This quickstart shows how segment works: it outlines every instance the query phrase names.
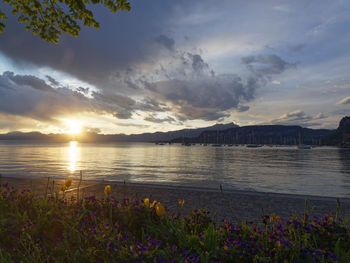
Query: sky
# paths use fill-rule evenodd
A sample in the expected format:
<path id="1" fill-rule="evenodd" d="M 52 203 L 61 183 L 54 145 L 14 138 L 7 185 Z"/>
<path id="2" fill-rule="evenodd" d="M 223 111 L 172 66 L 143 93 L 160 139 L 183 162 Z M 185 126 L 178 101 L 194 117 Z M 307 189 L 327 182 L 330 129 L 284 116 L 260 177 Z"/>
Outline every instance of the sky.
<path id="1" fill-rule="evenodd" d="M 107 134 L 116 133 L 140 133 L 210 126 L 217 123 L 233 122 L 241 126 L 267 124 L 299 125 L 310 128 L 337 128 L 340 119 L 350 113 L 350 2 L 345 0 L 292 1 L 278 0 L 223 0 L 219 1 L 199 0 L 132 0 L 131 4 L 132 10 L 114 13 L 101 6 L 90 6 L 101 29 L 82 28 L 79 37 L 63 36 L 58 44 L 50 44 L 24 30 L 24 25 L 17 23 L 16 17 L 9 17 L 5 31 L 0 37 L 0 134 L 12 131 L 55 133 L 67 132 L 75 127 L 82 130 Z M 1 3 L 0 9 L 7 10 Z"/>

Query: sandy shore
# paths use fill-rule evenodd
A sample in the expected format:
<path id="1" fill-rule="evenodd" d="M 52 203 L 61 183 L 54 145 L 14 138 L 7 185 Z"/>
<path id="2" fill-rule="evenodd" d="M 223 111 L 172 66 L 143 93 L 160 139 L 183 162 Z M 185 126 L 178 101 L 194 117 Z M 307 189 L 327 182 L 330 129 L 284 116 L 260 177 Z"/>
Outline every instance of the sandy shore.
<path id="1" fill-rule="evenodd" d="M 244 220 L 248 221 L 261 222 L 262 214 L 276 213 L 284 219 L 288 218 L 291 214 L 296 212 L 303 213 L 306 199 L 308 210 L 312 215 L 321 216 L 328 213 L 335 213 L 337 206 L 336 198 L 269 193 L 256 192 L 234 191 L 218 190 L 198 188 L 166 186 L 156 185 L 116 182 L 92 181 L 82 181 L 80 187 L 80 196 L 86 196 L 95 195 L 102 199 L 105 185 L 109 184 L 112 188 L 112 195 L 117 199 L 129 198 L 130 199 L 143 199 L 148 196 L 151 200 L 158 200 L 169 208 L 171 212 L 179 211 L 178 200 L 183 199 L 186 201 L 182 211 L 186 214 L 193 209 L 202 208 L 206 208 L 212 213 L 218 212 L 217 220 L 225 219 L 236 222 Z M 28 188 L 38 195 L 44 195 L 49 184 L 49 189 L 48 193 L 49 195 L 53 187 L 57 192 L 64 181 L 63 179 L 50 180 L 48 184 L 48 178 L 18 178 L 2 177 L 2 183 L 8 182 L 10 186 L 20 189 Z M 350 217 L 350 199 L 340 198 L 342 216 Z M 68 197 L 77 194 L 78 181 L 74 180 L 72 186 L 67 194 Z"/>

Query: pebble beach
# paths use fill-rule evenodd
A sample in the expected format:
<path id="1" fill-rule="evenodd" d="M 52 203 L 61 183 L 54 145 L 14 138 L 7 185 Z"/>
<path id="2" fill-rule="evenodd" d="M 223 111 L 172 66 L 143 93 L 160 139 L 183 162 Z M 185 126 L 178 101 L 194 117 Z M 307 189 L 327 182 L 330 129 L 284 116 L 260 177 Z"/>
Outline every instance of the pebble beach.
<path id="1" fill-rule="evenodd" d="M 180 187 L 145 184 L 139 184 L 123 182 L 111 182 L 87 180 L 81 181 L 79 186 L 79 180 L 73 180 L 72 186 L 66 193 L 66 198 L 77 197 L 78 187 L 80 197 L 85 197 L 94 195 L 98 198 L 104 198 L 103 190 L 106 185 L 111 185 L 112 195 L 115 199 L 120 200 L 127 198 L 130 200 L 143 199 L 147 197 L 151 200 L 157 200 L 163 204 L 168 208 L 170 213 L 180 212 L 186 214 L 190 213 L 193 209 L 208 209 L 212 215 L 216 214 L 215 219 L 219 222 L 225 219 L 232 222 L 240 222 L 244 221 L 257 223 L 262 222 L 263 215 L 268 215 L 274 213 L 285 219 L 294 213 L 303 214 L 306 206 L 307 210 L 310 215 L 321 216 L 332 213 L 335 214 L 337 209 L 337 199 L 328 197 L 284 194 L 225 190 L 224 186 L 218 188 L 218 190 L 188 187 Z M 64 179 L 40 178 L 21 178 L 3 177 L 1 183 L 7 183 L 11 186 L 17 189 L 30 189 L 35 195 L 49 195 L 55 192 L 59 192 L 60 187 L 63 183 Z M 344 198 L 339 198 L 340 206 L 340 213 L 342 216 L 349 217 L 350 205 L 350 199 Z M 179 207 L 178 200 L 186 200 L 182 209 Z"/>

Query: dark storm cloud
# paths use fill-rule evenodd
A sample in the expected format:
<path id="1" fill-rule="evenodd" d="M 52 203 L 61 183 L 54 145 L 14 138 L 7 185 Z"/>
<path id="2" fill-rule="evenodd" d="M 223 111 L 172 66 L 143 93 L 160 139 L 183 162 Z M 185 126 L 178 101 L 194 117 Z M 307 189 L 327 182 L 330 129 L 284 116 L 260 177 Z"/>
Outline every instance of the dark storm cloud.
<path id="1" fill-rule="evenodd" d="M 239 106 L 237 110 L 239 112 L 244 112 L 249 110 L 251 108 L 249 106 L 241 105 L 243 106 Z"/>
<path id="2" fill-rule="evenodd" d="M 93 111 L 89 103 L 88 99 L 70 90 L 64 88 L 54 89 L 42 80 L 36 77 L 25 75 L 16 75 L 11 72 L 5 72 L 0 77 L 0 113 L 29 117 L 34 119 L 50 121 L 55 116 L 84 111 Z"/>
<path id="3" fill-rule="evenodd" d="M 164 47 L 170 51 L 174 51 L 175 49 L 175 43 L 174 39 L 168 37 L 164 35 L 160 35 L 154 40 L 160 44 L 164 46 Z"/>
<path id="4" fill-rule="evenodd" d="M 60 86 L 60 84 L 57 80 L 52 77 L 48 75 L 44 76 L 46 77 L 50 84 L 51 85 L 56 87 Z"/>
<path id="5" fill-rule="evenodd" d="M 153 40 L 161 35 L 164 28 L 172 18 L 176 6 L 163 2 L 150 5 L 142 1 L 134 1 L 132 11 L 114 14 L 103 8 L 94 8 L 94 15 L 101 25 L 99 30 L 83 28 L 78 38 L 73 38 L 65 34 L 58 45 L 48 44 L 30 32 L 25 31 L 23 24 L 18 23 L 16 18 L 10 15 L 5 32 L 0 35 L 0 52 L 6 55 L 16 63 L 22 65 L 28 65 L 45 66 L 71 74 L 81 80 L 96 86 L 104 84 L 105 88 L 114 89 L 113 85 L 107 81 L 109 76 L 120 70 L 124 70 L 128 66 L 153 60 L 158 54 L 159 45 Z M 168 48 L 172 48 L 171 39 L 164 35 L 160 39 Z M 0 4 L 1 9 L 4 4 Z"/>
<path id="6" fill-rule="evenodd" d="M 270 55 L 264 55 L 250 56 L 244 57 L 241 59 L 242 63 L 247 65 L 249 69 L 257 73 L 264 74 L 262 75 L 280 74 L 289 68 L 294 67 L 297 65 L 295 64 L 286 62 L 281 58 L 278 56 L 274 54 Z"/>
<path id="7" fill-rule="evenodd" d="M 172 123 L 177 121 L 173 118 L 169 116 L 165 118 L 158 118 L 155 116 L 152 115 L 145 117 L 144 120 L 155 123 L 165 123 L 163 122 Z"/>
<path id="8" fill-rule="evenodd" d="M 96 101 L 98 101 L 106 105 L 116 105 L 123 108 L 127 109 L 131 109 L 135 105 L 135 101 L 132 99 L 128 97 L 120 95 L 112 94 L 103 94 L 95 92 L 93 92 L 92 95 Z"/>
<path id="9" fill-rule="evenodd" d="M 130 119 L 132 116 L 132 112 L 130 111 L 122 110 L 117 112 L 116 112 L 112 115 L 115 117 L 119 119 Z"/>
<path id="10" fill-rule="evenodd" d="M 12 72 L 8 72 L 8 71 L 3 73 L 4 78 L 20 86 L 22 85 L 31 87 L 31 88 L 44 91 L 54 91 L 54 90 L 51 86 L 47 85 L 45 81 L 34 76 L 30 75 L 16 75 Z"/>
<path id="11" fill-rule="evenodd" d="M 192 60 L 192 65 L 193 71 L 197 73 L 201 73 L 209 68 L 208 64 L 204 62 L 204 61 L 200 55 L 196 54 L 189 54 L 189 55 Z"/>
<path id="12" fill-rule="evenodd" d="M 149 97 L 147 97 L 142 100 L 143 101 L 138 102 L 136 107 L 134 108 L 141 111 L 152 112 L 158 112 L 171 111 L 171 108 L 167 107 L 164 103 L 161 103 L 154 99 Z"/>
<path id="13" fill-rule="evenodd" d="M 216 76 L 203 76 L 199 79 L 193 79 L 183 80 L 175 79 L 149 84 L 150 89 L 154 95 L 158 100 L 171 103 L 178 114 L 189 119 L 195 119 L 214 120 L 228 115 L 222 111 L 238 108 L 241 101 L 249 101 L 254 98 L 254 92 L 259 86 L 259 80 L 251 77 L 245 82 L 237 76 L 231 75 L 220 75 Z"/>
<path id="14" fill-rule="evenodd" d="M 78 87 L 76 90 L 76 91 L 86 95 L 89 93 L 89 88 Z"/>
<path id="15" fill-rule="evenodd" d="M 117 122 L 112 123 L 118 126 L 127 127 L 145 128 L 151 127 L 148 125 L 139 124 L 131 123 L 127 123 Z"/>
<path id="16" fill-rule="evenodd" d="M 328 117 L 321 113 L 320 113 L 316 115 L 307 115 L 304 111 L 298 110 L 295 111 L 291 112 L 283 115 L 277 119 L 271 121 L 272 124 L 293 125 L 299 125 L 307 127 L 312 126 L 318 126 L 321 124 L 319 123 L 314 121 L 323 119 Z"/>
<path id="17" fill-rule="evenodd" d="M 79 88 L 75 92 L 56 89 L 58 81 L 48 77 L 48 89 L 54 90 L 58 94 L 50 96 L 73 97 L 68 99 L 67 103 L 74 98 L 77 102 L 75 108 L 84 111 L 104 112 L 111 114 L 117 118 L 124 119 L 132 118 L 133 114 L 138 111 L 143 111 L 151 113 L 170 112 L 180 121 L 196 119 L 209 120 L 217 120 L 229 116 L 231 110 L 246 111 L 250 107 L 241 105 L 253 100 L 257 89 L 265 85 L 270 74 L 279 74 L 293 66 L 276 55 L 267 55 L 253 56 L 242 58 L 242 62 L 249 68 L 248 76 L 243 78 L 234 74 L 216 74 L 210 66 L 200 54 L 188 52 L 180 49 L 172 38 L 166 35 L 169 23 L 174 21 L 174 13 L 178 12 L 179 6 L 161 1 L 156 4 L 150 5 L 141 1 L 136 1 L 130 13 L 106 14 L 106 10 L 96 10 L 97 18 L 101 23 L 101 29 L 97 31 L 87 29 L 83 29 L 79 38 L 63 37 L 59 45 L 48 44 L 24 30 L 14 19 L 10 19 L 6 32 L 0 36 L 0 51 L 18 64 L 25 65 L 46 66 L 55 70 L 59 70 L 95 86 L 96 92 Z M 36 88 L 45 87 L 44 82 L 40 86 L 38 81 Z M 44 94 L 37 98 L 40 101 L 45 99 Z M 54 105 L 67 102 L 63 101 L 57 100 Z M 68 105 L 60 109 L 70 109 Z M 83 94 L 92 96 L 87 98 Z"/>
<path id="18" fill-rule="evenodd" d="M 73 91 L 67 88 L 55 88 L 46 84 L 44 80 L 30 75 L 17 75 L 12 72 L 4 72 L 0 77 L 0 113 L 9 114 L 32 118 L 37 120 L 48 121 L 52 121 L 54 118 L 66 115 L 71 115 L 75 113 L 87 112 L 98 113 L 108 113 L 120 119 L 129 119 L 137 108 L 142 106 L 137 104 L 134 100 L 128 97 L 116 94 L 104 94 L 93 92 L 91 97 L 87 97 L 82 94 L 81 90 Z M 150 109 L 152 112 L 154 109 Z"/>
<path id="19" fill-rule="evenodd" d="M 257 89 L 267 84 L 266 80 L 270 74 L 280 74 L 290 67 L 290 63 L 286 62 L 276 55 L 247 57 L 242 59 L 243 63 L 253 68 L 249 72 L 248 76 L 244 78 L 233 74 L 216 74 L 199 54 L 194 54 L 187 52 L 178 52 L 174 56 L 171 67 L 162 67 L 163 80 L 153 81 L 144 80 L 143 85 L 144 89 L 150 92 L 150 96 L 159 102 L 171 105 L 172 110 L 178 119 L 182 121 L 190 119 L 215 120 L 229 116 L 229 111 L 235 110 L 240 112 L 249 110 L 249 106 L 243 106 L 242 104 L 253 100 Z M 256 63 L 264 64 L 265 69 L 257 71 L 255 68 Z"/>

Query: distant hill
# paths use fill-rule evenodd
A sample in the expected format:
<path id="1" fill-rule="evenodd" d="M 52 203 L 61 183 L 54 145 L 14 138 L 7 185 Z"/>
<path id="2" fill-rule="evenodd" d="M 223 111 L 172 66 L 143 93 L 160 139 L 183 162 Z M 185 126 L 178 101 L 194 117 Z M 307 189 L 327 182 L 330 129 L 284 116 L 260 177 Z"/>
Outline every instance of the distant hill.
<path id="1" fill-rule="evenodd" d="M 274 144 L 278 145 L 315 144 L 320 144 L 321 139 L 332 132 L 332 130 L 322 129 L 313 129 L 303 128 L 299 126 L 269 125 L 256 125 L 254 126 L 249 126 L 229 128 L 229 129 L 218 131 L 205 131 L 195 138 L 185 138 L 185 143 L 208 143 L 213 144 L 217 143 L 222 144 Z M 178 138 L 171 141 L 173 142 L 181 142 L 183 138 Z"/>
<path id="2" fill-rule="evenodd" d="M 44 141 L 63 142 L 68 141 L 74 139 L 84 142 L 109 142 L 116 141 L 139 142 L 163 142 L 172 140 L 179 137 L 185 137 L 190 138 L 199 136 L 203 131 L 214 131 L 219 130 L 219 131 L 231 128 L 237 127 L 239 126 L 233 123 L 229 123 L 227 124 L 217 124 L 213 126 L 201 128 L 191 129 L 184 129 L 175 131 L 163 132 L 148 133 L 127 135 L 123 134 L 117 134 L 107 135 L 92 133 L 83 133 L 76 136 L 67 134 L 43 134 L 39 132 L 31 132 L 27 133 L 19 132 L 12 132 L 5 134 L 0 134 L 0 140 L 27 140 Z"/>
<path id="3" fill-rule="evenodd" d="M 337 129 L 330 134 L 324 138 L 323 137 L 322 143 L 326 145 L 332 145 L 344 147 L 350 147 L 350 116 L 346 116 L 340 121 L 339 126 Z"/>
<path id="4" fill-rule="evenodd" d="M 240 127 L 234 123 L 222 124 L 218 124 L 208 127 L 193 129 L 185 129 L 174 131 L 137 134 L 128 135 L 122 134 L 116 134 L 106 135 L 94 133 L 83 133 L 75 136 L 67 134 L 43 134 L 39 132 L 31 132 L 27 133 L 19 132 L 12 132 L 5 134 L 0 134 L 0 140 L 18 140 L 37 141 L 60 142 L 66 142 L 72 140 L 78 140 L 82 142 L 163 142 L 186 143 L 209 143 L 232 144 L 267 144 L 288 145 L 303 144 L 316 145 L 320 144 L 325 145 L 349 146 L 350 142 L 350 117 L 348 116 L 342 119 L 337 130 L 315 129 L 303 128 L 299 126 L 269 125 L 264 125 L 246 126 Z"/>

